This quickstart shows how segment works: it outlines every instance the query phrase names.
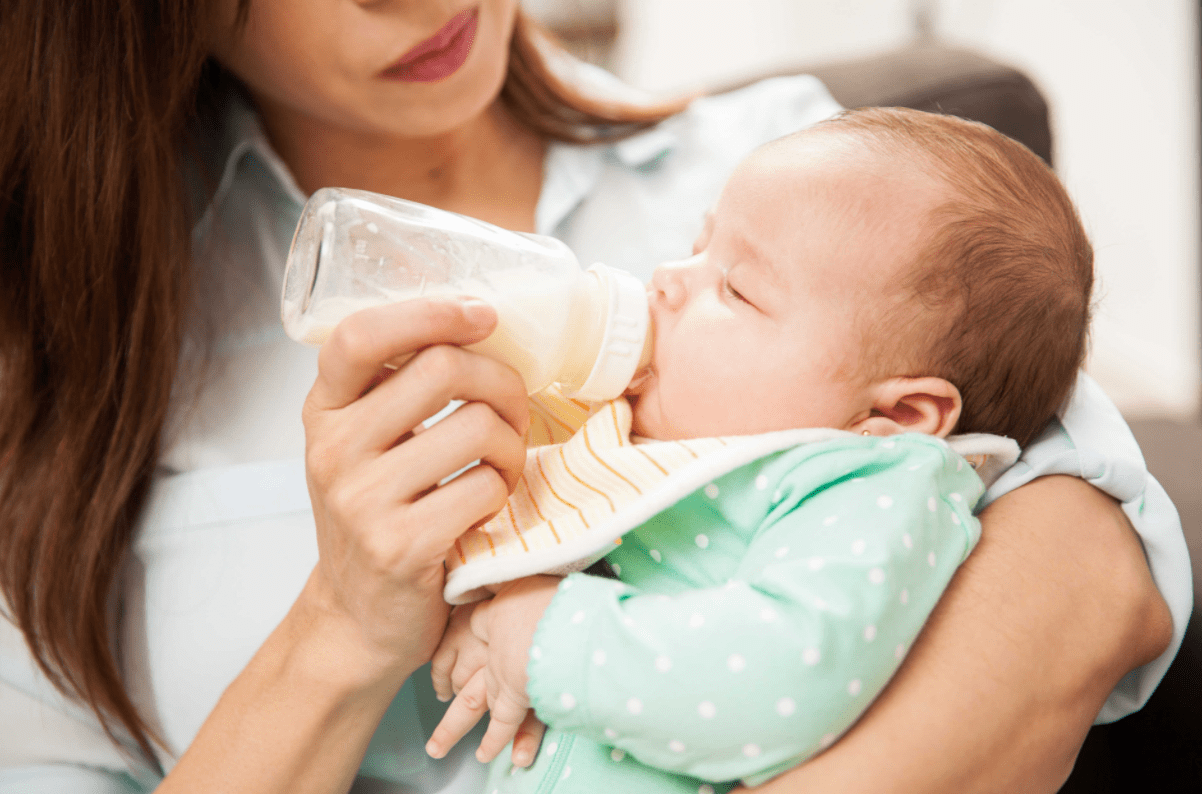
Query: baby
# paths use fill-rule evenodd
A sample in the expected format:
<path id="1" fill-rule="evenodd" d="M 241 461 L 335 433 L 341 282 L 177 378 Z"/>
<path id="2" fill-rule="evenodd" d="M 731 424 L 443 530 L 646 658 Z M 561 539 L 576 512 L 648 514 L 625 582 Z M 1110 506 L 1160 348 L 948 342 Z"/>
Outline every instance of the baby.
<path id="1" fill-rule="evenodd" d="M 499 720 L 498 692 L 526 694 L 549 730 L 535 764 L 526 771 L 501 758 L 494 765 L 488 791 L 716 791 L 763 781 L 822 750 L 853 723 L 892 676 L 958 566 L 980 536 L 973 508 L 991 479 L 1044 427 L 1065 400 L 1085 354 L 1093 255 L 1070 200 L 1056 178 L 1029 150 L 980 124 L 915 111 L 875 109 L 851 112 L 758 149 L 735 169 L 688 260 L 657 268 L 648 289 L 656 342 L 652 366 L 632 383 L 625 399 L 594 407 L 543 394 L 537 413 L 549 445 L 531 450 L 523 481 L 502 514 L 465 536 L 448 560 L 448 595 L 460 601 L 485 585 L 499 593 L 479 614 L 524 588 L 495 582 L 604 555 L 619 581 L 577 573 L 564 578 L 540 618 L 527 661 L 473 646 L 477 615 L 459 612 L 435 657 L 436 689 L 448 692 L 450 669 L 464 686 L 429 746 L 439 756 L 472 724 L 487 696 L 494 713 L 479 753 L 487 761 L 515 734 L 526 704 L 520 696 Z"/>

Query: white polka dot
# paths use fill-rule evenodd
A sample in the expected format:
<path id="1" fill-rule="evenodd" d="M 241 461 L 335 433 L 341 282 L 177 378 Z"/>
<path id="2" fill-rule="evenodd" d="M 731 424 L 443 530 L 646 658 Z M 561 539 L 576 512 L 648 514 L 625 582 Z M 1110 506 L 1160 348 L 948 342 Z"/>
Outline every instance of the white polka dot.
<path id="1" fill-rule="evenodd" d="M 699 613 L 694 613 L 690 616 L 689 623 L 690 628 L 699 628 L 704 624 L 705 620 L 704 616 Z"/>
<path id="2" fill-rule="evenodd" d="M 862 682 L 858 679 L 854 679 L 847 685 L 847 690 L 850 695 L 855 696 L 859 694 L 862 688 Z"/>
<path id="3" fill-rule="evenodd" d="M 669 741 L 668 746 L 671 751 L 678 753 L 684 752 L 686 748 L 684 743 L 677 739 Z"/>
<path id="4" fill-rule="evenodd" d="M 910 549 L 913 547 L 913 539 L 909 533 L 904 533 L 902 537 L 902 541 L 905 548 Z"/>
<path id="5" fill-rule="evenodd" d="M 367 229 L 374 234 L 378 233 L 379 229 L 377 225 L 373 222 L 369 222 L 367 225 Z"/>
<path id="6" fill-rule="evenodd" d="M 707 719 L 713 718 L 716 713 L 716 707 L 711 701 L 704 701 L 699 703 L 697 709 L 700 716 Z"/>
<path id="7" fill-rule="evenodd" d="M 815 597 L 812 601 L 813 607 L 818 610 L 825 610 L 828 608 L 828 604 L 823 598 L 819 597 Z"/>
<path id="8" fill-rule="evenodd" d="M 565 766 L 562 775 L 560 779 L 565 780 L 569 778 L 573 769 L 569 766 Z"/>
<path id="9" fill-rule="evenodd" d="M 573 709 L 577 703 L 573 695 L 566 692 L 561 694 L 560 699 L 561 706 L 566 709 Z"/>
<path id="10" fill-rule="evenodd" d="M 880 442 L 880 447 L 886 449 L 891 449 L 896 446 L 896 442 L 891 439 Z"/>
<path id="11" fill-rule="evenodd" d="M 838 520 L 838 515 L 832 515 L 827 517 L 822 521 L 823 525 L 828 527 L 834 525 Z"/>
<path id="12" fill-rule="evenodd" d="M 766 607 L 760 611 L 760 619 L 766 622 L 776 621 L 777 615 L 776 611 L 770 607 Z"/>
<path id="13" fill-rule="evenodd" d="M 791 715 L 795 712 L 796 704 L 792 698 L 784 697 L 777 702 L 775 708 L 778 714 L 782 717 L 787 717 Z"/>
<path id="14" fill-rule="evenodd" d="M 893 504 L 893 498 L 887 495 L 879 495 L 876 501 L 878 507 L 882 509 L 889 509 Z"/>
<path id="15" fill-rule="evenodd" d="M 633 715 L 641 714 L 643 707 L 642 701 L 637 698 L 631 697 L 626 704 L 627 711 Z"/>
<path id="16" fill-rule="evenodd" d="M 615 575 L 620 576 L 622 571 L 620 564 L 614 563 L 611 567 Z"/>
<path id="17" fill-rule="evenodd" d="M 744 657 L 738 654 L 733 654 L 728 657 L 727 664 L 728 668 L 733 672 L 740 672 L 745 668 L 746 664 Z"/>
<path id="18" fill-rule="evenodd" d="M 558 747 L 557 742 L 552 742 L 544 749 L 548 754 L 553 755 L 557 751 Z"/>
<path id="19" fill-rule="evenodd" d="M 778 489 L 774 491 L 773 498 L 773 502 L 779 502 L 782 497 L 782 491 Z"/>
<path id="20" fill-rule="evenodd" d="M 715 790 L 713 786 L 707 783 L 704 783 L 699 786 L 698 790 L 698 794 L 715 794 Z"/>
<path id="21" fill-rule="evenodd" d="M 617 739 L 618 735 L 617 731 L 612 728 L 606 727 L 603 732 L 606 737 L 611 740 Z"/>
<path id="22" fill-rule="evenodd" d="M 658 563 L 662 561 L 662 556 L 660 552 L 655 549 L 650 549 L 649 554 L 654 561 Z"/>
<path id="23" fill-rule="evenodd" d="M 933 551 L 928 554 L 927 560 L 930 567 L 936 567 L 936 556 Z"/>
<path id="24" fill-rule="evenodd" d="M 953 525 L 959 526 L 962 523 L 958 515 L 954 513 L 950 513 L 950 519 Z"/>
<path id="25" fill-rule="evenodd" d="M 870 625 L 865 627 L 863 634 L 865 640 L 869 642 L 873 641 L 875 638 L 877 633 L 877 629 L 874 625 Z"/>
<path id="26" fill-rule="evenodd" d="M 961 459 L 957 459 L 956 464 L 956 471 L 958 472 L 962 470 L 963 464 L 964 461 Z"/>
<path id="27" fill-rule="evenodd" d="M 624 616 L 622 619 L 623 624 L 628 627 L 634 627 L 636 624 L 632 617 Z"/>
<path id="28" fill-rule="evenodd" d="M 869 571 L 868 576 L 869 581 L 874 584 L 880 584 L 885 581 L 886 575 L 882 568 L 873 568 Z"/>
<path id="29" fill-rule="evenodd" d="M 899 597 L 900 603 L 904 605 L 908 603 L 908 599 L 909 597 L 908 593 L 908 589 L 904 588 L 900 592 Z"/>
<path id="30" fill-rule="evenodd" d="M 834 742 L 837 737 L 834 733 L 827 733 L 820 739 L 819 746 L 822 750 L 828 747 Z"/>
<path id="31" fill-rule="evenodd" d="M 765 490 L 769 483 L 768 479 L 765 475 L 761 475 L 757 476 L 755 482 L 755 486 L 757 490 Z"/>
<path id="32" fill-rule="evenodd" d="M 578 624 L 582 623 L 585 619 L 585 613 L 582 611 L 577 611 L 571 616 L 570 622 L 574 624 Z"/>
<path id="33" fill-rule="evenodd" d="M 774 556 L 778 559 L 784 558 L 788 554 L 789 550 L 788 547 L 781 547 L 777 549 Z"/>
<path id="34" fill-rule="evenodd" d="M 746 757 L 753 758 L 759 756 L 762 751 L 758 745 L 749 743 L 743 746 L 743 753 Z"/>
<path id="35" fill-rule="evenodd" d="M 903 658 L 905 654 L 905 648 L 903 644 L 900 644 L 896 646 L 894 653 L 895 658 L 899 660 Z"/>
<path id="36" fill-rule="evenodd" d="M 825 559 L 821 557 L 813 557 L 808 560 L 808 568 L 812 571 L 817 571 L 823 568 L 825 564 Z"/>
<path id="37" fill-rule="evenodd" d="M 672 666 L 672 662 L 669 657 L 662 655 L 656 658 L 655 663 L 656 669 L 660 672 L 667 672 L 671 670 Z"/>
<path id="38" fill-rule="evenodd" d="M 719 487 L 715 483 L 711 483 L 704 487 L 704 492 L 706 496 L 712 499 L 716 499 L 719 495 L 720 491 Z"/>
<path id="39" fill-rule="evenodd" d="M 563 579 L 560 584 L 558 588 L 564 590 L 569 589 L 573 586 L 574 580 L 569 577 Z"/>
<path id="40" fill-rule="evenodd" d="M 821 659 L 821 653 L 819 649 L 814 647 L 804 649 L 802 656 L 803 662 L 807 665 L 813 666 L 818 664 Z"/>
<path id="41" fill-rule="evenodd" d="M 951 500 L 958 503 L 963 501 L 963 498 L 961 494 L 956 492 L 952 492 L 949 496 Z"/>
<path id="42" fill-rule="evenodd" d="M 855 555 L 863 554 L 866 549 L 867 544 L 865 540 L 861 539 L 856 539 L 851 546 L 851 552 Z"/>
<path id="43" fill-rule="evenodd" d="M 537 661 L 542 658 L 542 652 L 540 646 L 532 646 L 529 653 L 531 658 Z"/>
<path id="44" fill-rule="evenodd" d="M 615 762 L 621 762 L 625 758 L 626 754 L 624 750 L 617 748 L 611 749 L 610 758 Z"/>
<path id="45" fill-rule="evenodd" d="M 861 477 L 856 477 L 852 479 L 851 478 L 850 482 L 855 483 L 863 482 L 865 478 Z"/>
<path id="46" fill-rule="evenodd" d="M 592 660 L 595 665 L 605 665 L 607 658 L 605 651 L 601 649 L 598 649 L 593 652 Z"/>
<path id="47" fill-rule="evenodd" d="M 908 471 L 916 471 L 922 467 L 922 464 L 915 464 L 908 467 L 907 468 Z"/>
<path id="48" fill-rule="evenodd" d="M 508 775 L 512 776 L 522 770 L 522 767 L 512 766 L 509 771 Z"/>
<path id="49" fill-rule="evenodd" d="M 935 512 L 937 508 L 937 502 L 934 496 L 928 498 L 927 505 L 929 512 Z"/>
<path id="50" fill-rule="evenodd" d="M 695 538 L 695 543 L 699 548 L 704 549 L 708 548 L 709 542 L 709 538 L 704 534 L 698 534 Z"/>

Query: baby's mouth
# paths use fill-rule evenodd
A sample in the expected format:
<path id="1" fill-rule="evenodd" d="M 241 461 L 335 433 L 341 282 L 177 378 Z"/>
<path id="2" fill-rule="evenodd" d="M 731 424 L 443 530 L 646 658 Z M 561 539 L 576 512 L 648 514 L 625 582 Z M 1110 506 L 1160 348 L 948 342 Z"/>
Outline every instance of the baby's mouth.
<path id="1" fill-rule="evenodd" d="M 654 375 L 654 365 L 648 365 L 636 372 L 631 381 L 624 391 L 624 396 L 638 396 L 646 385 Z"/>

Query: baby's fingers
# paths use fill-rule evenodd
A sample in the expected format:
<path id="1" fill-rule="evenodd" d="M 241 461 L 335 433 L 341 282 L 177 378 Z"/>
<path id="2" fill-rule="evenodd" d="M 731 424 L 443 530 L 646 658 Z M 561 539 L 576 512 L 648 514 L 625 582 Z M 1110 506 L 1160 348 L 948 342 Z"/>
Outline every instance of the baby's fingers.
<path id="1" fill-rule="evenodd" d="M 454 695 L 451 678 L 458 656 L 458 647 L 455 643 L 446 641 L 446 636 L 432 657 L 430 670 L 432 685 L 438 699 L 443 702 L 450 701 Z"/>
<path id="2" fill-rule="evenodd" d="M 528 709 L 527 713 L 513 740 L 513 749 L 511 754 L 513 765 L 520 767 L 529 767 L 533 762 L 539 749 L 546 727 L 536 716 L 533 709 Z"/>
<path id="3" fill-rule="evenodd" d="M 519 703 L 509 698 L 502 696 L 496 699 L 491 706 L 489 723 L 476 754 L 477 759 L 484 763 L 492 762 L 510 741 L 514 740 L 523 724 L 529 711 L 525 701 Z M 516 766 L 528 766 L 533 760 L 533 753 L 525 763 L 519 763 L 517 758 L 513 759 Z"/>
<path id="4" fill-rule="evenodd" d="M 451 703 L 427 744 L 426 751 L 432 758 L 442 758 L 465 735 L 472 729 L 487 710 L 487 688 L 484 669 L 482 667 L 467 683 Z"/>

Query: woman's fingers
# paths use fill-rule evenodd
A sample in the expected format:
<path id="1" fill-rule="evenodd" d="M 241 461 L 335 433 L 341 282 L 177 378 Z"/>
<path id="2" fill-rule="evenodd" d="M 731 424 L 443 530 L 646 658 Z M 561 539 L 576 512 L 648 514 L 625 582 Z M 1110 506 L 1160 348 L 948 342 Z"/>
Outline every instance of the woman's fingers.
<path id="1" fill-rule="evenodd" d="M 427 753 L 433 758 L 442 758 L 465 735 L 473 728 L 488 709 L 487 684 L 483 667 L 468 682 L 453 700 L 432 734 L 426 746 Z"/>
<path id="2" fill-rule="evenodd" d="M 510 492 L 505 481 L 491 466 L 482 465 L 473 467 L 446 484 L 437 488 L 409 507 L 413 523 L 424 527 L 425 531 L 411 539 L 409 553 L 420 560 L 433 555 L 440 560 L 459 536 L 470 527 L 491 517 L 503 508 Z"/>
<path id="3" fill-rule="evenodd" d="M 380 456 L 378 465 L 388 470 L 389 491 L 401 500 L 409 500 L 477 460 L 493 467 L 506 483 L 507 490 L 515 487 L 525 465 L 526 451 L 522 437 L 488 406 L 482 403 L 467 403 L 436 424 Z"/>
<path id="4" fill-rule="evenodd" d="M 306 405 L 307 410 L 327 410 L 345 407 L 360 397 L 385 365 L 434 344 L 464 345 L 483 340 L 495 325 L 497 316 L 491 306 L 477 299 L 441 298 L 409 301 L 366 309 L 352 315 L 341 322 L 321 349 L 318 365 L 318 375 Z"/>
<path id="5" fill-rule="evenodd" d="M 457 347 L 439 345 L 425 349 L 404 364 L 399 371 L 384 380 L 363 397 L 344 409 L 347 425 L 355 428 L 354 437 L 360 445 L 377 452 L 391 448 L 399 437 L 442 409 L 453 400 L 486 403 L 519 434 L 525 433 L 529 420 L 529 413 L 525 385 L 513 369 L 504 364 Z"/>

